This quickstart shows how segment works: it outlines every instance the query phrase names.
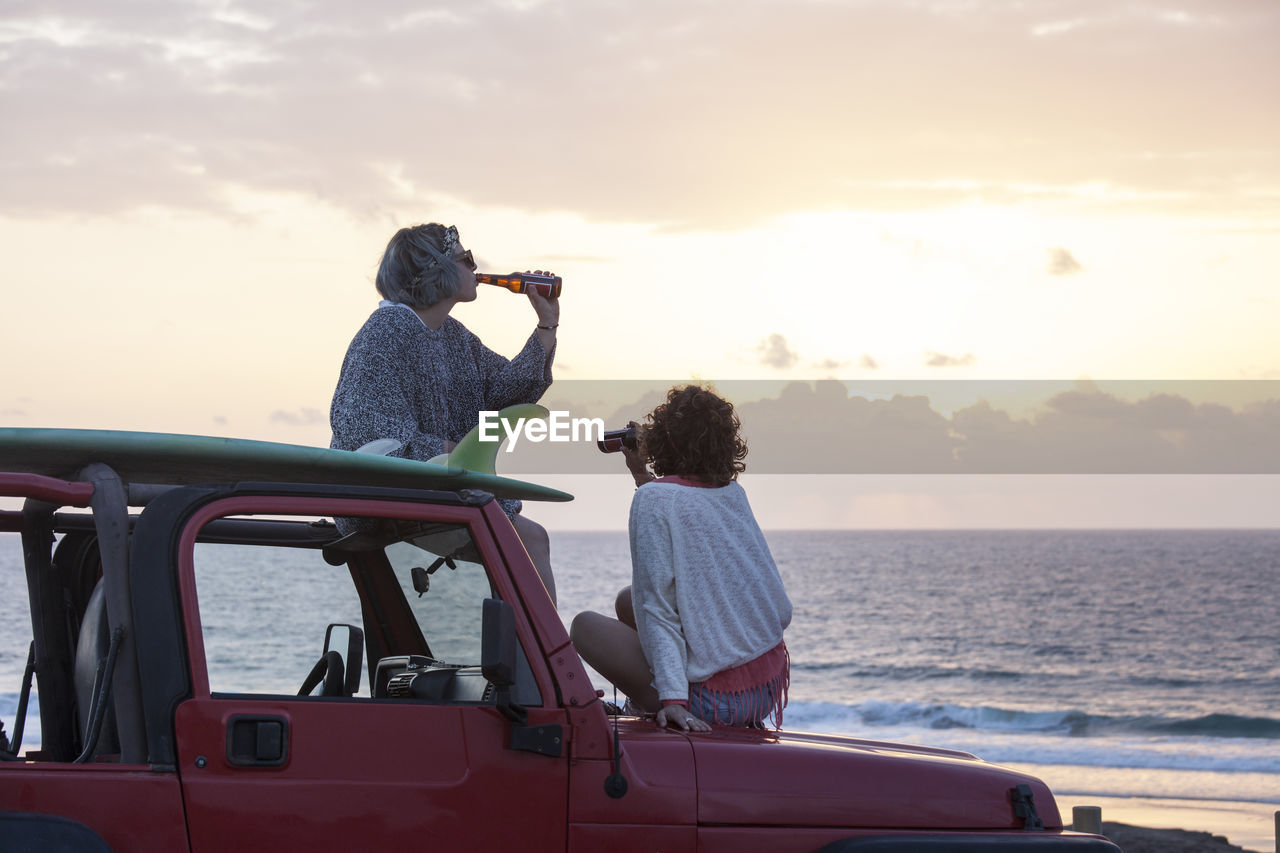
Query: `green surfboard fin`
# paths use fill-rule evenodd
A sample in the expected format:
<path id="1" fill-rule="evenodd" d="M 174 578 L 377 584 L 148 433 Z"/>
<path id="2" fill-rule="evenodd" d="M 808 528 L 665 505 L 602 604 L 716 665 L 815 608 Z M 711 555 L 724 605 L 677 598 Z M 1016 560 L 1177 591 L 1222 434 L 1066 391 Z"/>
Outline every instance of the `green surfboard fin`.
<path id="1" fill-rule="evenodd" d="M 428 461 L 454 468 L 461 468 L 477 473 L 496 474 L 496 457 L 504 441 L 481 441 L 479 424 L 461 439 L 450 453 L 437 456 Z M 537 404 L 519 404 L 504 408 L 498 414 L 497 431 L 505 441 L 510 435 L 508 422 L 513 426 L 521 420 L 535 420 L 548 418 L 549 409 Z M 492 435 L 495 430 L 491 426 L 488 432 Z"/>

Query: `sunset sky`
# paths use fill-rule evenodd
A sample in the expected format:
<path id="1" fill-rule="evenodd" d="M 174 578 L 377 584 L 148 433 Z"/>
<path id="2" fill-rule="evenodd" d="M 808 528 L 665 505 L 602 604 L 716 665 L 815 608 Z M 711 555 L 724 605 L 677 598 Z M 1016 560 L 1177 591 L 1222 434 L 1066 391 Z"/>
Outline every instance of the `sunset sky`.
<path id="1" fill-rule="evenodd" d="M 395 2 L 12 0 L 0 8 L 0 278 L 5 297 L 0 425 L 181 431 L 324 445 L 329 401 L 346 344 L 376 303 L 372 272 L 390 234 L 421 220 L 453 223 L 487 271 L 550 267 L 565 278 L 557 380 L 840 379 L 848 383 L 894 380 L 1280 380 L 1280 6 L 1270 0 L 836 0 Z M 1014 526 L 1043 515 L 1066 480 L 905 480 L 889 486 L 835 476 L 795 478 L 775 491 L 799 496 L 770 511 L 780 527 L 798 525 L 804 499 L 824 505 L 838 526 L 915 519 L 926 526 Z M 1268 514 L 1246 510 L 1280 495 L 1272 476 L 1208 480 L 1130 480 L 1124 488 L 1184 501 L 1161 516 L 1179 523 L 1267 523 Z M 489 288 L 454 314 L 500 353 L 515 354 L 536 321 L 524 299 Z M 1080 523 L 1141 501 L 1112 487 L 1086 487 L 1058 507 Z M 597 526 L 603 517 L 581 503 L 556 510 L 556 526 Z M 968 484 L 996 504 L 961 495 Z"/>

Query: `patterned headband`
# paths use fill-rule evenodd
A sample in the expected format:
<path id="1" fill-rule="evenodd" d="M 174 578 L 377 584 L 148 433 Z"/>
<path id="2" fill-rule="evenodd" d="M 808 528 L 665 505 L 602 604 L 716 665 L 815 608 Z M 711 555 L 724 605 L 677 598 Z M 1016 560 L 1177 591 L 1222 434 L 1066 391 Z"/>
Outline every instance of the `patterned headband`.
<path id="1" fill-rule="evenodd" d="M 454 261 L 453 250 L 460 240 L 456 226 L 450 226 L 446 227 L 443 239 L 443 250 L 438 252 L 427 242 L 425 247 L 432 257 L 423 267 L 419 274 L 412 279 L 412 283 L 415 287 L 420 285 L 426 272 L 440 265 L 446 261 Z"/>
<path id="2" fill-rule="evenodd" d="M 443 250 L 438 253 L 428 243 L 426 247 L 433 257 L 423 269 L 429 269 L 448 260 L 453 261 L 453 250 L 459 242 L 459 236 L 456 227 L 451 225 L 446 228 L 443 239 Z"/>

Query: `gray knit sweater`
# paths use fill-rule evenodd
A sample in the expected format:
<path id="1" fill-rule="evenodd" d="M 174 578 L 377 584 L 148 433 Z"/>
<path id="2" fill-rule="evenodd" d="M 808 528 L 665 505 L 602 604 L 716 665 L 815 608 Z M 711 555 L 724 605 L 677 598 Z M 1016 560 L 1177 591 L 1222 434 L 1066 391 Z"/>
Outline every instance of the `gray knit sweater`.
<path id="1" fill-rule="evenodd" d="M 518 355 L 510 361 L 483 345 L 463 324 L 449 316 L 438 330 L 432 330 L 408 307 L 384 302 L 357 332 L 348 349 L 331 405 L 332 448 L 354 450 L 373 439 L 392 438 L 402 443 L 392 455 L 425 461 L 444 452 L 444 441 L 457 441 L 478 424 L 478 413 L 520 403 L 535 403 L 551 384 L 554 349 L 547 353 L 534 332 Z"/>
<path id="2" fill-rule="evenodd" d="M 661 700 L 688 698 L 689 684 L 704 681 L 715 674 L 755 659 L 781 642 L 793 610 L 767 544 L 740 485 L 734 482 L 721 488 L 700 488 L 670 483 L 649 483 L 638 488 L 632 501 L 629 528 L 633 569 L 632 584 L 634 608 L 642 646 L 655 677 L 653 682 Z"/>

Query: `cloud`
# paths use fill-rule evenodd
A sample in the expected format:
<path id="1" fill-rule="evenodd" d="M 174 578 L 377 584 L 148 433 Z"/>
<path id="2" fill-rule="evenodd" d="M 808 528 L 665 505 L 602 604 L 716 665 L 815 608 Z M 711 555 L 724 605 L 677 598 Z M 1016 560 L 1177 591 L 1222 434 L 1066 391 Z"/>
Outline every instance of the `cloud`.
<path id="1" fill-rule="evenodd" d="M 836 371 L 848 366 L 849 362 L 839 360 L 832 358 L 827 358 L 819 362 L 815 363 L 815 366 L 821 369 L 831 371 Z"/>
<path id="2" fill-rule="evenodd" d="M 954 356 L 932 351 L 928 351 L 926 355 L 925 365 L 929 367 L 957 367 L 973 365 L 976 361 L 976 356 L 971 353 L 966 354 L 962 356 Z"/>
<path id="3" fill-rule="evenodd" d="M 1280 381 L 1201 383 L 1082 383 L 1064 392 L 1060 382 L 1024 383 L 954 379 L 931 381 L 857 380 L 855 393 L 843 380 L 781 381 L 775 379 L 718 381 L 713 387 L 735 404 L 749 448 L 748 470 L 753 473 L 790 474 L 1280 474 Z M 609 429 L 643 418 L 677 382 L 571 380 L 556 382 L 547 408 L 583 418 L 599 417 Z M 522 443 L 516 453 L 501 456 L 499 472 L 517 475 L 553 473 L 622 474 L 621 459 L 598 451 L 593 442 Z M 1188 394 L 1236 396 L 1245 391 L 1258 401 L 1234 406 L 1192 402 Z M 987 400 L 1010 399 L 1011 391 L 1019 402 L 1017 415 Z M 953 411 L 941 411 L 947 401 L 978 400 L 974 403 L 956 403 Z"/>
<path id="4" fill-rule="evenodd" d="M 931 409 L 926 397 L 896 394 L 888 399 L 869 400 L 862 397 L 850 397 L 843 384 L 830 379 L 813 383 L 797 382 L 787 384 L 776 398 L 742 404 L 738 409 L 750 450 L 748 458 L 749 469 L 755 472 L 826 473 L 839 470 L 870 473 L 923 472 L 949 467 L 953 462 L 946 418 Z"/>
<path id="5" fill-rule="evenodd" d="M 1106 27 L 1089 27 L 1091 51 L 1062 51 L 1031 32 L 1075 32 L 1029 4 L 976 2 L 953 14 L 937 14 L 932 3 L 797 3 L 780 16 L 774 2 L 642 3 L 477 1 L 406 13 L 403 3 L 377 0 L 361 5 L 260 0 L 246 13 L 223 3 L 111 3 L 14 1 L 0 11 L 0 104 L 12 133 L 0 135 L 0 212 L 16 215 L 121 211 L 147 205 L 231 212 L 242 189 L 299 193 L 362 216 L 455 203 L 578 213 L 591 220 L 638 221 L 688 229 L 743 224 L 788 211 L 823 207 L 896 208 L 944 204 L 989 187 L 1109 187 L 1137 194 L 1172 193 L 1168 204 L 1268 207 L 1272 202 L 1236 191 L 1280 183 L 1280 168 L 1268 148 L 1240 146 L 1221 129 L 1247 127 L 1253 139 L 1275 134 L 1271 91 L 1280 18 L 1264 4 L 1186 4 L 1192 20 L 1213 25 L 1175 26 L 1155 15 L 1113 15 L 1108 0 L 1082 0 L 1066 22 L 1108 19 Z M 1133 74 L 1136 50 L 1144 73 Z"/>
<path id="6" fill-rule="evenodd" d="M 1047 271 L 1051 275 L 1060 276 L 1078 273 L 1082 271 L 1083 267 L 1066 248 L 1055 247 L 1048 250 L 1049 258 Z"/>
<path id="7" fill-rule="evenodd" d="M 766 366 L 778 369 L 786 369 L 795 365 L 799 359 L 798 354 L 790 348 L 785 337 L 780 334 L 775 333 L 759 343 L 756 349 L 760 357 L 760 363 Z"/>
<path id="8" fill-rule="evenodd" d="M 928 395 L 910 392 L 929 384 L 862 379 L 854 396 L 842 381 L 823 380 L 815 382 L 789 382 L 766 396 L 758 396 L 775 383 L 743 381 L 717 383 L 718 390 L 730 399 L 748 399 L 736 405 L 750 449 L 747 464 L 753 473 L 1016 474 L 1280 474 L 1280 382 L 1254 382 L 1255 390 L 1272 398 L 1232 408 L 1214 403 L 1196 403 L 1169 389 L 1178 383 L 1152 383 L 1146 393 L 1131 383 L 1084 384 L 1063 393 L 1057 383 L 1044 383 L 1045 397 L 1019 417 L 982 399 L 944 415 Z M 551 455 L 534 460 L 532 448 L 503 461 L 512 471 L 605 472 L 618 470 L 614 459 L 578 444 L 543 445 L 537 452 Z M 611 427 L 641 417 L 661 395 L 653 391 L 633 404 L 616 408 L 604 419 Z M 949 380 L 947 386 L 964 385 L 968 396 L 1007 395 L 1008 382 Z M 591 383 L 556 385 L 563 394 L 590 393 Z M 1125 397 L 1109 391 L 1124 386 Z M 574 406 L 575 414 L 593 414 Z"/>
<path id="9" fill-rule="evenodd" d="M 861 368 L 874 370 L 880 367 L 878 361 L 868 354 L 863 354 L 859 360 L 858 364 Z"/>
<path id="10" fill-rule="evenodd" d="M 318 409 L 304 407 L 296 411 L 274 410 L 269 417 L 270 421 L 293 426 L 308 426 L 323 423 L 326 415 Z"/>
<path id="11" fill-rule="evenodd" d="M 1100 31 L 1119 31 L 1134 24 L 1145 24 L 1170 25 L 1185 27 L 1221 27 L 1226 20 L 1217 14 L 1213 8 L 1206 5 L 1204 14 L 1193 13 L 1182 10 L 1167 10 L 1143 6 L 1115 7 L 1109 10 L 1101 10 L 1095 15 L 1043 21 L 1032 25 L 1029 32 L 1037 38 L 1059 36 L 1088 29 L 1092 36 Z"/>
<path id="12" fill-rule="evenodd" d="M 1096 389 L 1087 388 L 1053 395 L 1034 417 L 1020 421 L 983 403 L 955 413 L 952 423 L 957 440 L 957 458 L 961 471 L 1007 473 L 1280 473 L 1280 448 L 1273 440 L 1280 427 L 1280 400 L 1250 404 L 1237 411 L 1218 404 L 1194 404 L 1182 396 L 1157 392 L 1132 402 Z"/>

